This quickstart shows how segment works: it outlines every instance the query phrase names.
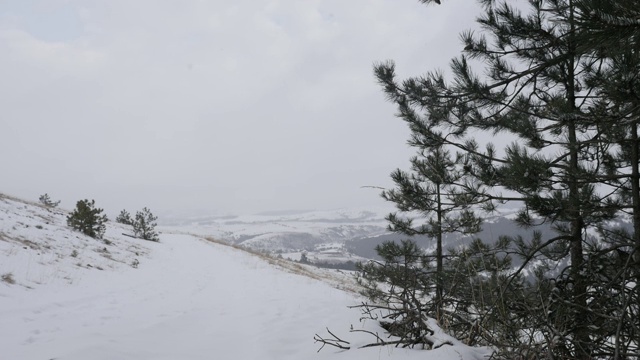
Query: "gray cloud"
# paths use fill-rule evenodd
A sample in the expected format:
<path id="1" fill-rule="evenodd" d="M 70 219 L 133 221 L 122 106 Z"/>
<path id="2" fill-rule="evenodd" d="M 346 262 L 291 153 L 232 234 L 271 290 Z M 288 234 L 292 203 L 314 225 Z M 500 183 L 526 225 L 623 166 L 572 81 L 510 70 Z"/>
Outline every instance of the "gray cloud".
<path id="1" fill-rule="evenodd" d="M 80 198 L 92 198 L 112 213 L 122 208 L 188 209 L 203 208 L 224 212 L 244 212 L 298 208 L 327 208 L 384 204 L 375 190 L 360 188 L 364 185 L 390 186 L 389 173 L 397 167 L 406 167 L 413 150 L 407 147 L 408 129 L 394 116 L 395 108 L 386 101 L 371 72 L 373 62 L 394 58 L 401 75 L 407 76 L 446 66 L 450 58 L 460 53 L 459 32 L 471 27 L 476 11 L 471 2 L 450 2 L 438 7 L 426 7 L 413 0 L 217 1 L 93 0 L 10 0 L 0 4 L 0 108 L 2 191 L 33 199 L 46 191 L 69 208 Z"/>

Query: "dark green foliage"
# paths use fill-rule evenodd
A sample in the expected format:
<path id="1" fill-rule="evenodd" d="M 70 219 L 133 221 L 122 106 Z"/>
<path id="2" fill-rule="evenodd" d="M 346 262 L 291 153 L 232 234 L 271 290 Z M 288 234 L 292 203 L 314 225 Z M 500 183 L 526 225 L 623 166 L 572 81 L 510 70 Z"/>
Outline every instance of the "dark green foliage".
<path id="1" fill-rule="evenodd" d="M 118 224 L 119 223 L 127 225 L 132 225 L 133 221 L 131 218 L 130 214 L 125 210 L 123 209 L 116 218 L 115 220 Z"/>
<path id="2" fill-rule="evenodd" d="M 358 263 L 350 260 L 345 262 L 336 262 L 314 261 L 311 265 L 321 268 L 334 269 L 339 270 L 354 271 L 358 270 Z"/>
<path id="3" fill-rule="evenodd" d="M 495 0 L 479 0 L 484 10 L 478 19 L 483 31 L 462 33 L 464 54 L 451 62 L 451 78 L 436 72 L 397 81 L 393 62 L 376 64 L 374 73 L 389 99 L 398 106 L 398 116 L 407 123 L 412 133 L 409 143 L 419 149 L 419 156 L 413 159 L 411 172 L 396 171 L 391 175 L 397 187 L 383 195 L 397 204 L 400 211 L 421 215 L 413 219 L 393 214 L 389 216 L 391 230 L 411 235 L 422 234 L 436 238 L 447 230 L 471 233 L 479 224 L 471 209 L 493 210 L 499 203 L 514 202 L 521 205 L 516 220 L 522 227 L 533 228 L 542 223 L 551 224 L 557 234 L 545 237 L 537 230 L 530 239 L 502 234 L 493 245 L 475 241 L 465 248 L 451 250 L 433 276 L 431 268 L 422 266 L 414 288 L 408 290 L 429 299 L 428 281 L 452 285 L 442 289 L 443 318 L 449 330 L 469 342 L 497 347 L 497 358 L 533 358 L 542 354 L 553 359 L 626 358 L 639 351 L 638 301 L 640 273 L 640 227 L 640 142 L 637 131 L 640 120 L 640 5 L 638 1 L 570 0 L 531 0 L 523 3 Z M 627 213 L 633 220 L 633 231 L 627 233 L 611 227 L 610 222 Z M 501 149 L 490 143 L 477 143 L 483 136 L 502 135 L 514 141 Z M 363 268 L 374 282 L 379 271 L 391 271 L 385 262 L 376 269 Z M 387 295 L 370 286 L 372 299 L 383 299 Z M 520 265 L 512 268 L 511 261 L 517 257 Z M 446 205 L 454 216 L 447 220 Z M 599 230 L 599 237 L 589 235 Z"/>
<path id="4" fill-rule="evenodd" d="M 379 262 L 372 261 L 360 265 L 359 281 L 366 289 L 365 295 L 373 302 L 398 303 L 402 304 L 407 300 L 408 290 L 414 293 L 423 292 L 428 288 L 429 278 L 426 271 L 423 267 L 424 252 L 411 240 L 403 240 L 400 244 L 393 242 L 386 242 L 376 247 L 376 251 L 383 261 Z M 386 290 L 387 284 L 391 290 Z"/>
<path id="5" fill-rule="evenodd" d="M 157 217 L 152 214 L 149 209 L 145 207 L 142 211 L 137 212 L 132 224 L 135 236 L 142 239 L 158 242 L 159 240 L 158 234 L 155 230 Z"/>
<path id="6" fill-rule="evenodd" d="M 472 234 L 480 231 L 481 220 L 470 207 L 488 201 L 482 188 L 478 186 L 468 174 L 469 163 L 459 153 L 454 157 L 437 142 L 433 143 L 420 134 L 414 134 L 411 144 L 418 149 L 419 155 L 411 159 L 411 172 L 405 172 L 398 169 L 390 175 L 396 185 L 395 189 L 387 190 L 382 193 L 382 197 L 395 203 L 400 213 L 393 213 L 388 216 L 389 230 L 410 236 L 424 235 L 436 241 L 436 252 L 426 257 L 435 264 L 433 296 L 432 315 L 440 322 L 443 311 L 445 294 L 443 261 L 444 257 L 442 240 L 444 234 L 456 232 L 466 234 Z M 417 221 L 407 214 L 421 214 Z"/>
<path id="7" fill-rule="evenodd" d="M 622 52 L 630 51 L 636 54 L 640 53 L 640 42 L 636 41 L 640 38 L 640 8 L 637 0 L 575 0 L 575 4 L 578 10 L 576 21 L 584 31 L 579 34 L 579 40 L 580 46 L 587 47 L 602 57 L 614 57 Z"/>
<path id="8" fill-rule="evenodd" d="M 106 215 L 102 214 L 103 210 L 95 207 L 95 200 L 90 201 L 85 199 L 77 202 L 76 207 L 73 211 L 67 218 L 67 224 L 74 229 L 80 231 L 86 235 L 98 239 L 102 238 L 106 229 L 105 224 L 108 220 Z"/>
<path id="9" fill-rule="evenodd" d="M 435 285 L 433 275 L 421 249 L 413 241 L 403 240 L 400 244 L 393 242 L 386 242 L 376 247 L 377 252 L 384 262 L 371 262 L 358 265 L 359 269 L 358 282 L 364 289 L 362 294 L 368 298 L 370 302 L 361 306 L 363 313 L 373 318 L 378 319 L 373 313 L 378 310 L 384 312 L 380 324 L 392 335 L 400 338 L 400 344 L 413 347 L 417 345 L 429 347 L 433 344 L 429 337 L 433 332 L 428 322 L 428 316 L 436 310 L 429 307 L 427 295 L 432 293 Z"/>
<path id="10" fill-rule="evenodd" d="M 51 199 L 47 193 L 44 193 L 46 194 L 40 196 L 39 199 L 40 203 L 47 207 L 53 208 L 57 207 L 60 203 L 60 201 L 55 201 L 51 200 Z"/>
<path id="11" fill-rule="evenodd" d="M 493 244 L 485 243 L 477 239 L 473 241 L 467 246 L 460 249 L 450 249 L 447 258 L 445 276 L 445 283 L 449 285 L 446 292 L 444 317 L 445 329 L 455 336 L 463 340 L 469 345 L 491 345 L 514 337 L 520 329 L 512 324 L 517 318 L 505 315 L 512 311 L 527 306 L 521 302 L 527 298 L 524 293 L 522 276 L 509 277 L 509 273 L 512 268 L 511 258 L 509 254 L 512 244 L 508 237 L 503 237 Z M 512 283 L 507 286 L 508 281 Z"/>

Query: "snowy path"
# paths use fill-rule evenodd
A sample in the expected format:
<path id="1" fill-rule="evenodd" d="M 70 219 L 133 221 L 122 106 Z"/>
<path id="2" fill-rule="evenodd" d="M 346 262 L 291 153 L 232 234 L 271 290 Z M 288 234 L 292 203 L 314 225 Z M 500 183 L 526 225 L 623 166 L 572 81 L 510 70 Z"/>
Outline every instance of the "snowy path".
<path id="1" fill-rule="evenodd" d="M 305 331 L 314 320 L 320 323 L 324 319 L 313 319 L 319 307 L 334 306 L 349 300 L 346 294 L 302 277 L 283 273 L 257 258 L 228 247 L 203 242 L 188 236 L 166 235 L 152 254 L 153 259 L 142 264 L 140 268 L 126 273 L 96 273 L 101 279 L 86 279 L 80 284 L 51 292 L 45 287 L 23 292 L 24 299 L 12 299 L 17 308 L 11 308 L 0 299 L 2 324 L 0 339 L 15 351 L 13 359 L 178 359 L 184 356 L 193 359 L 207 359 L 223 350 L 241 358 L 257 358 L 261 355 L 270 358 L 301 358 L 295 351 L 301 342 L 311 343 L 313 334 Z M 281 341 L 286 334 L 288 342 Z"/>
<path id="2" fill-rule="evenodd" d="M 312 279 L 284 272 L 256 256 L 229 247 L 211 243 L 186 235 L 164 235 L 160 244 L 152 244 L 149 256 L 138 269 L 124 268 L 119 271 L 93 271 L 74 284 L 65 286 L 41 286 L 31 290 L 13 291 L 0 296 L 0 358 L 10 360 L 99 360 L 264 359 L 371 359 L 379 358 L 410 359 L 424 358 L 426 351 L 379 348 L 341 352 L 328 348 L 317 354 L 318 345 L 313 342 L 314 332 L 323 333 L 326 326 L 361 343 L 371 339 L 354 336 L 347 331 L 350 325 L 359 326 L 359 313 L 346 307 L 357 302 L 354 296 Z M 434 359 L 459 359 L 462 347 L 446 347 L 432 353 Z"/>

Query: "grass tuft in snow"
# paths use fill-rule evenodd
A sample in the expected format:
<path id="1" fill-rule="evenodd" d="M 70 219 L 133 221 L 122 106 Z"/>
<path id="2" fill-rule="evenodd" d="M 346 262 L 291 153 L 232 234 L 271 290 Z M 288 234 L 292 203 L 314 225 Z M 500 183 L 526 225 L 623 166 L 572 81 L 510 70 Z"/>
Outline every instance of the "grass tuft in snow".
<path id="1" fill-rule="evenodd" d="M 0 280 L 1 280 L 6 283 L 11 285 L 15 284 L 15 280 L 12 273 L 8 272 L 10 273 L 6 273 L 0 276 Z"/>

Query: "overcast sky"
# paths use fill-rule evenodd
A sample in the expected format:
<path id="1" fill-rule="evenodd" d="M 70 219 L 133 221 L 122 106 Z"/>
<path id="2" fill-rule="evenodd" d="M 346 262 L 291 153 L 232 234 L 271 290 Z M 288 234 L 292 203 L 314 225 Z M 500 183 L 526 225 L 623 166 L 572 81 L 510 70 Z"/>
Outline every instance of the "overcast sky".
<path id="1" fill-rule="evenodd" d="M 270 210 L 384 206 L 378 190 L 361 188 L 368 185 L 391 187 L 389 175 L 397 167 L 406 168 L 414 151 L 405 144 L 410 134 L 404 122 L 394 117 L 395 107 L 387 102 L 371 71 L 373 62 L 395 59 L 400 75 L 409 76 L 447 67 L 450 58 L 461 53 L 460 31 L 472 28 L 477 11 L 475 1 L 450 0 L 439 6 L 425 6 L 413 0 L 0 0 L 0 192 L 33 200 L 45 192 L 69 209 L 80 199 L 91 198 L 111 214 L 125 208 L 134 211 L 145 206 L 158 211 L 204 209 L 219 213 L 249 213 Z"/>

